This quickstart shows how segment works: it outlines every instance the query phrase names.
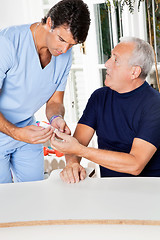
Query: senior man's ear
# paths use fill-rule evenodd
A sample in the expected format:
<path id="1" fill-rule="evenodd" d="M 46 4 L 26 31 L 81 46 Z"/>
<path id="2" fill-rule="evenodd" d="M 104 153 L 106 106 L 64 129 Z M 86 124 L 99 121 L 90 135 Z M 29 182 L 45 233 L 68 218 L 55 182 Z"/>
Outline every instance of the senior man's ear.
<path id="1" fill-rule="evenodd" d="M 132 67 L 132 71 L 131 78 L 132 80 L 138 78 L 140 76 L 141 72 L 141 67 L 139 66 L 134 66 Z"/>

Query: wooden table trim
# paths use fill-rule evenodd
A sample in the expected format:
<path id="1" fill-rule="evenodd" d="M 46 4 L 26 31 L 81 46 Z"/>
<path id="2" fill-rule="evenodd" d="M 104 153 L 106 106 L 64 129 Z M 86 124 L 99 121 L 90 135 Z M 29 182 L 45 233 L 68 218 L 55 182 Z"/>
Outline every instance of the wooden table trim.
<path id="1" fill-rule="evenodd" d="M 0 228 L 15 227 L 33 226 L 52 225 L 76 225 L 97 224 L 103 225 L 106 224 L 111 224 L 128 225 L 153 225 L 155 226 L 160 225 L 160 221 L 158 220 L 124 220 L 126 219 L 118 220 L 98 220 L 100 219 L 91 220 L 87 219 L 83 220 L 77 220 L 79 219 L 74 220 L 68 219 L 70 220 L 50 220 L 26 221 L 12 222 L 4 223 L 0 223 Z"/>

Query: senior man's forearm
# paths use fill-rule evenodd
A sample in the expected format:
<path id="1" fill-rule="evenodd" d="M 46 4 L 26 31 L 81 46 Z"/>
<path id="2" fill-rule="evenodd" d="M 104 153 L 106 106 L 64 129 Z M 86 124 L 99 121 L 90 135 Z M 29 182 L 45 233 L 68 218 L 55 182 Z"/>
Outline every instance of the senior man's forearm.
<path id="1" fill-rule="evenodd" d="M 139 164 L 136 160 L 135 156 L 131 155 L 131 154 L 119 152 L 104 150 L 81 146 L 81 151 L 77 152 L 77 154 L 79 157 L 83 157 L 96 163 L 106 168 L 110 169 L 114 171 L 122 172 L 134 175 L 136 175 L 140 174 L 141 170 L 140 168 L 139 170 Z"/>

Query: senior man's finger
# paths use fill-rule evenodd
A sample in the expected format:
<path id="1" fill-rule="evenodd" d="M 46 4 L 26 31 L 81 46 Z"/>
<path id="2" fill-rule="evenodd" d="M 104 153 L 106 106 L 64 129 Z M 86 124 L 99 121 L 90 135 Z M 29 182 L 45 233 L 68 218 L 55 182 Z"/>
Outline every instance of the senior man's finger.
<path id="1" fill-rule="evenodd" d="M 77 166 L 73 168 L 73 175 L 76 183 L 78 183 L 80 180 L 80 168 Z M 73 181 L 73 180 L 72 179 L 72 181 Z"/>
<path id="2" fill-rule="evenodd" d="M 78 183 L 80 180 L 79 174 L 80 172 L 79 164 L 76 163 L 74 164 L 70 167 L 66 167 L 66 170 L 68 177 L 70 183 Z"/>
<path id="3" fill-rule="evenodd" d="M 86 170 L 82 167 L 81 166 L 80 176 L 80 180 L 84 180 L 86 177 Z"/>
<path id="4" fill-rule="evenodd" d="M 67 175 L 65 168 L 60 174 L 60 176 L 63 182 L 70 183 L 70 181 L 68 177 L 68 173 Z"/>
<path id="5" fill-rule="evenodd" d="M 67 168 L 63 169 L 63 170 L 60 174 L 61 179 L 65 182 L 67 183 L 71 183 L 71 181 L 69 177 L 68 172 L 69 172 L 73 170 L 69 168 L 70 169 Z"/>

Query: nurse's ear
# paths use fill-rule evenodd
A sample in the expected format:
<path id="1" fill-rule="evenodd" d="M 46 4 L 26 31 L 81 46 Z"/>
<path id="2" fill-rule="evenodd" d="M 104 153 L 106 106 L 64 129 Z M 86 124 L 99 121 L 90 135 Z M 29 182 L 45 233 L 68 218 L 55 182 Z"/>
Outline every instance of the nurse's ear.
<path id="1" fill-rule="evenodd" d="M 53 26 L 52 22 L 51 17 L 48 17 L 46 21 L 46 25 L 50 32 L 51 30 L 52 32 L 53 27 L 51 26 Z"/>

